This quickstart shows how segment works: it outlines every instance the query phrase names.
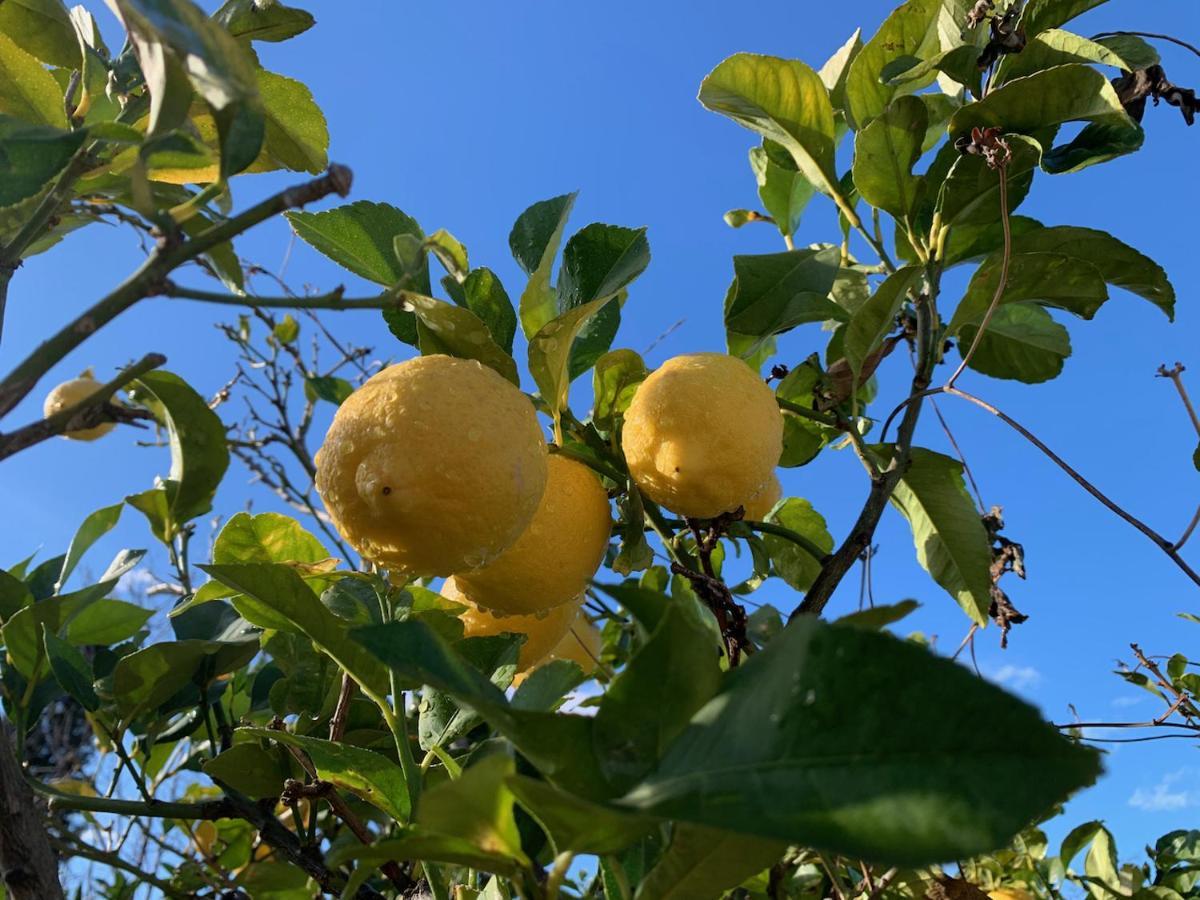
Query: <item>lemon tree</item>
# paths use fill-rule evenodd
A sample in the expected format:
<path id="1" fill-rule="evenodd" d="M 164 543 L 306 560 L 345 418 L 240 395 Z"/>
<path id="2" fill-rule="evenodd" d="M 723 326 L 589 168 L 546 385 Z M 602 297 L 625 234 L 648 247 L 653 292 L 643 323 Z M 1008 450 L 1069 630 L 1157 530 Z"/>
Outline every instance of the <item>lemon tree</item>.
<path id="1" fill-rule="evenodd" d="M 700 105 L 748 131 L 750 206 L 725 213 L 731 227 L 775 230 L 775 252 L 733 252 L 723 307 L 725 352 L 687 352 L 651 367 L 621 323 L 651 257 L 646 228 L 572 221 L 575 193 L 538 200 L 518 215 L 507 238 L 520 283 L 506 283 L 446 227 L 428 228 L 391 200 L 353 199 L 351 169 L 329 161 L 327 119 L 304 84 L 263 66 L 264 48 L 313 29 L 311 13 L 278 1 L 228 0 L 213 12 L 189 0 L 110 0 L 125 34 L 111 48 L 88 10 L 48 0 L 0 3 L 0 303 L 26 284 L 20 265 L 78 228 L 121 221 L 148 238 L 143 265 L 56 332 L 21 350 L 0 380 L 0 462 L 55 437 L 128 442 L 131 426 L 154 426 L 143 489 L 78 517 L 73 540 L 0 570 L 0 896 L 28 900 L 76 896 L 299 899 L 320 896 L 454 900 L 820 900 L 1125 898 L 1183 900 L 1200 896 L 1200 831 L 1168 832 L 1133 863 L 1101 820 L 1063 826 L 1061 806 L 1102 776 L 1091 723 L 1053 725 L 1029 704 L 917 640 L 895 634 L 915 600 L 843 614 L 834 593 L 858 565 L 869 571 L 874 535 L 889 508 L 909 526 L 916 559 L 970 635 L 1003 643 L 1025 619 L 1005 590 L 1025 561 L 997 511 L 975 506 L 960 459 L 940 451 L 929 401 L 970 402 L 1020 433 L 1200 585 L 1182 545 L 1126 511 L 1004 412 L 959 385 L 992 378 L 1033 385 L 1059 376 L 1071 355 L 1069 332 L 1121 290 L 1171 319 L 1176 294 L 1165 272 L 1141 251 L 1094 226 L 1044 224 L 1019 213 L 1039 172 L 1066 175 L 1136 153 L 1159 101 L 1194 119 L 1195 93 L 1168 80 L 1151 35 L 1082 36 L 1074 19 L 1097 4 L 1050 0 L 909 0 L 819 64 L 740 52 L 698 79 Z M 137 333 L 126 366 L 47 389 L 46 376 L 136 304 L 162 299 L 251 310 L 220 329 L 238 353 L 239 377 L 205 398 Z M 303 244 L 371 289 L 259 293 L 233 242 L 280 215 Z M 1191 657 L 1136 646 L 1118 675 L 1162 705 L 1140 728 L 1193 737 L 1200 728 L 1200 676 Z M 864 481 L 846 483 L 853 516 L 827 519 L 806 497 L 788 495 L 815 458 L 852 455 Z M 280 511 L 221 510 L 231 462 L 269 490 Z M 97 543 L 126 518 L 145 528 L 145 544 L 94 568 Z M 354 312 L 371 325 L 386 365 L 338 337 L 332 314 Z M 154 562 L 159 609 L 117 598 L 123 577 Z M 825 242 L 796 247 L 796 226 L 809 207 L 838 217 Z M 246 206 L 231 188 L 262 172 L 287 173 L 288 185 Z M 880 405 L 878 382 L 899 377 L 901 405 Z M 334 354 L 335 366 L 310 361 L 300 342 Z M 20 422 L 29 399 L 45 396 L 44 413 Z M 227 401 L 240 393 L 250 420 L 235 420 Z"/>

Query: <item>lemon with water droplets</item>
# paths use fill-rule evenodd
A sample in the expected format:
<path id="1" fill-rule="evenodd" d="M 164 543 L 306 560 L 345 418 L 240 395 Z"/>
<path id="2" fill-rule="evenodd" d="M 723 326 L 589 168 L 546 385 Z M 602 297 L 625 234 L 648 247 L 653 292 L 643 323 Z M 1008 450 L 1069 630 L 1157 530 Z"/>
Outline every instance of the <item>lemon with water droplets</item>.
<path id="1" fill-rule="evenodd" d="M 440 576 L 484 566 L 513 544 L 528 526 L 540 502 L 547 478 L 547 448 L 530 399 L 496 372 L 473 361 L 432 354 L 391 366 L 371 377 L 340 406 L 316 459 L 316 486 L 338 531 L 364 558 L 411 576 Z"/>
<path id="2" fill-rule="evenodd" d="M 582 601 L 582 597 L 539 614 L 499 616 L 477 606 L 460 590 L 457 577 L 448 578 L 441 590 L 442 596 L 468 607 L 461 617 L 465 637 L 488 636 L 506 633 L 524 634 L 526 639 L 520 650 L 517 668 L 518 672 L 527 671 L 542 661 L 563 638 L 577 619 Z"/>
<path id="3" fill-rule="evenodd" d="M 782 486 L 777 476 L 773 474 L 764 485 L 760 486 L 756 493 L 743 503 L 744 508 L 743 519 L 747 521 L 762 521 L 782 497 Z"/>
<path id="4" fill-rule="evenodd" d="M 564 604 L 581 594 L 603 560 L 611 533 L 612 521 L 608 496 L 599 479 L 586 465 L 558 454 L 549 457 L 546 487 L 539 506 L 529 526 L 513 545 L 491 563 L 474 571 L 458 574 L 455 580 L 460 591 L 475 604 L 503 615 L 525 615 Z"/>
<path id="5" fill-rule="evenodd" d="M 630 473 L 645 496 L 676 513 L 689 517 L 711 518 L 744 504 L 772 475 L 782 452 L 783 420 L 772 390 L 746 363 L 735 357 L 719 353 L 700 353 L 678 356 L 666 362 L 639 386 L 625 415 L 622 445 Z"/>
<path id="6" fill-rule="evenodd" d="M 520 673 L 514 678 L 513 685 L 518 686 L 537 668 L 555 660 L 569 660 L 579 665 L 585 675 L 591 675 L 598 668 L 603 645 L 602 632 L 580 612 L 566 633 L 538 664 L 531 669 Z"/>
<path id="7" fill-rule="evenodd" d="M 83 401 L 101 389 L 102 385 L 89 374 L 85 374 L 78 378 L 67 381 L 53 388 L 46 397 L 43 406 L 44 417 L 49 417 Z M 115 426 L 115 422 L 108 421 L 90 427 L 64 432 L 63 436 L 70 439 L 84 441 L 93 441 L 109 433 Z"/>

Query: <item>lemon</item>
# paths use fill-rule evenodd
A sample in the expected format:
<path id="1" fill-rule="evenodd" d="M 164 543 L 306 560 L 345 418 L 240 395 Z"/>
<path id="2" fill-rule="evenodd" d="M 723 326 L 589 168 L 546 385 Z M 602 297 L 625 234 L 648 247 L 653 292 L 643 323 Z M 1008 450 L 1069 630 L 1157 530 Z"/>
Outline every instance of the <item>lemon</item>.
<path id="1" fill-rule="evenodd" d="M 777 476 L 772 475 L 765 484 L 760 487 L 755 494 L 744 502 L 744 510 L 743 519 L 750 521 L 762 521 L 780 499 L 782 495 L 782 487 Z"/>
<path id="2" fill-rule="evenodd" d="M 582 598 L 539 614 L 504 616 L 497 616 L 473 604 L 460 590 L 457 577 L 452 577 L 444 583 L 441 593 L 444 597 L 468 607 L 461 617 L 464 627 L 464 637 L 471 637 L 514 633 L 527 635 L 521 648 L 517 667 L 518 672 L 529 670 L 545 658 L 567 633 L 579 614 Z"/>
<path id="3" fill-rule="evenodd" d="M 622 443 L 631 476 L 646 496 L 680 515 L 708 519 L 739 507 L 771 477 L 782 452 L 783 420 L 772 391 L 744 361 L 726 354 L 700 353 L 674 357 L 653 373 L 639 386 L 625 415 Z"/>
<path id="4" fill-rule="evenodd" d="M 432 354 L 386 368 L 368 380 L 340 406 L 316 459 L 316 485 L 328 512 L 341 535 L 367 559 L 410 575 L 447 575 L 487 564 L 515 542 L 531 521 L 541 499 L 547 476 L 547 449 L 532 405 L 526 396 L 496 372 L 475 361 Z"/>
<path id="5" fill-rule="evenodd" d="M 46 396 L 43 407 L 44 417 L 49 417 L 81 402 L 96 393 L 103 386 L 88 374 L 58 385 Z M 112 431 L 116 422 L 102 422 L 92 427 L 65 432 L 63 436 L 74 440 L 93 441 Z"/>
<path id="6" fill-rule="evenodd" d="M 455 580 L 459 590 L 476 605 L 503 615 L 525 615 L 558 606 L 575 598 L 582 592 L 602 561 L 611 535 L 612 522 L 608 497 L 598 477 L 584 464 L 553 453 L 549 458 L 546 487 L 539 506 L 529 526 L 513 545 L 492 562 L 472 572 L 458 574 Z"/>
<path id="7" fill-rule="evenodd" d="M 534 668 L 520 673 L 514 678 L 513 685 L 518 687 L 531 674 L 533 670 L 556 659 L 569 660 L 578 664 L 586 675 L 593 673 L 598 667 L 604 639 L 600 630 L 580 613 L 563 637 Z"/>
<path id="8" fill-rule="evenodd" d="M 1035 900 L 1034 895 L 1025 889 L 1012 887 L 1004 887 L 988 892 L 988 897 L 992 900 Z"/>

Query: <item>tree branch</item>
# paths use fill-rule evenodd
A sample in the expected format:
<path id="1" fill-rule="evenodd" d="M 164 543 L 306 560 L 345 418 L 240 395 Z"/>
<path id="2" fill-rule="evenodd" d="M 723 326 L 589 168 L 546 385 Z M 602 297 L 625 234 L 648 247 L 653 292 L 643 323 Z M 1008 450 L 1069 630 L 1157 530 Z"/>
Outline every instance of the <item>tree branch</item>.
<path id="1" fill-rule="evenodd" d="M 275 194 L 245 211 L 186 240 L 176 236 L 155 249 L 137 270 L 112 292 L 39 346 L 0 382 L 0 418 L 10 412 L 54 365 L 97 330 L 144 298 L 161 293 L 169 273 L 180 266 L 279 213 L 300 207 L 334 193 L 345 196 L 351 185 L 350 169 L 333 164 L 324 175 Z M 252 299 L 247 298 L 244 305 L 254 306 Z"/>
<path id="2" fill-rule="evenodd" d="M 371 309 L 385 309 L 404 305 L 401 293 L 386 291 L 374 297 L 343 299 L 344 288 L 340 287 L 325 294 L 309 296 L 291 296 L 269 297 L 231 294 L 193 289 L 180 286 L 167 280 L 162 286 L 161 294 L 168 297 L 195 300 L 203 302 L 254 308 L 319 309 L 341 311 Z"/>
<path id="3" fill-rule="evenodd" d="M 60 434 L 112 421 L 128 421 L 147 417 L 141 412 L 114 405 L 110 401 L 116 392 L 145 373 L 166 364 L 166 356 L 153 352 L 122 371 L 94 394 L 75 404 L 48 417 L 31 423 L 8 434 L 0 434 L 0 461 L 22 450 Z"/>
<path id="4" fill-rule="evenodd" d="M 63 894 L 58 877 L 58 862 L 48 840 L 45 820 L 25 779 L 13 750 L 7 722 L 0 718 L 0 886 L 6 887 L 11 900 L 62 900 Z"/>

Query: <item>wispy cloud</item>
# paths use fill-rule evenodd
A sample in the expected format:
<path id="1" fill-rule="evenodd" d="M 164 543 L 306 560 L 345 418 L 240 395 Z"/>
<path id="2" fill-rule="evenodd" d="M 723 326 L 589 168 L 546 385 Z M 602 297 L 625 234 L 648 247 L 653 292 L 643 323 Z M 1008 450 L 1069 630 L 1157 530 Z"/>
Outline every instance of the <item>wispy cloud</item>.
<path id="1" fill-rule="evenodd" d="M 1191 807 L 1200 806 L 1200 773 L 1188 766 L 1164 775 L 1159 782 L 1150 789 L 1140 788 L 1136 789 L 1128 801 L 1130 806 L 1148 812 L 1173 811 Z"/>
<path id="2" fill-rule="evenodd" d="M 145 568 L 134 568 L 121 576 L 115 588 L 115 592 L 134 596 L 139 595 L 156 582 L 155 576 Z"/>
<path id="3" fill-rule="evenodd" d="M 1042 676 L 1038 670 L 1030 666 L 1021 666 L 1006 664 L 998 668 L 985 672 L 989 680 L 1016 690 L 1023 690 L 1031 688 L 1040 683 Z"/>
<path id="4" fill-rule="evenodd" d="M 1116 697 L 1111 701 L 1111 705 L 1116 708 L 1128 708 L 1140 704 L 1150 696 L 1144 693 L 1139 695 L 1124 695 Z"/>

